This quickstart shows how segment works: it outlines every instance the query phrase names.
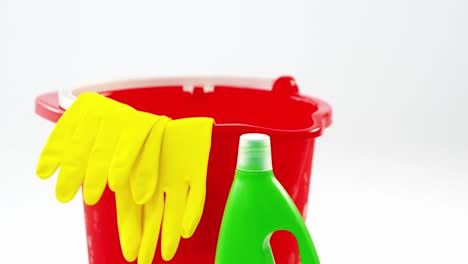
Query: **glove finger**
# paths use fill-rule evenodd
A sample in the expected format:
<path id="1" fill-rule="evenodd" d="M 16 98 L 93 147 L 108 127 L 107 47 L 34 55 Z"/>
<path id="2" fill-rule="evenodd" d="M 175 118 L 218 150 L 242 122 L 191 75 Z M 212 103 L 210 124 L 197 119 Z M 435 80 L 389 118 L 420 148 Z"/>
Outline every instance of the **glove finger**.
<path id="1" fill-rule="evenodd" d="M 119 121 L 116 116 L 106 116 L 103 120 L 100 128 L 97 134 L 94 146 L 90 154 L 88 165 L 83 184 L 83 193 L 84 201 L 89 205 L 93 205 L 97 203 L 104 192 L 107 182 L 110 164 L 120 135 L 121 127 L 118 127 Z"/>
<path id="2" fill-rule="evenodd" d="M 130 183 L 134 201 L 138 204 L 145 204 L 152 197 L 157 185 L 159 170 L 159 160 L 162 140 L 166 124 L 170 120 L 166 117 L 161 117 L 154 125 L 136 161 L 135 166 L 130 175 Z"/>
<path id="3" fill-rule="evenodd" d="M 201 219 L 203 213 L 206 195 L 206 172 L 205 175 L 196 180 L 192 182 L 188 195 L 182 225 L 182 234 L 181 232 L 183 238 L 190 238 L 194 233 Z"/>
<path id="4" fill-rule="evenodd" d="M 182 231 L 182 235 L 185 239 L 191 237 L 195 231 L 201 219 L 203 212 L 206 195 L 206 185 L 207 171 L 211 145 L 211 140 L 213 121 L 211 118 L 194 118 L 188 123 L 194 132 L 186 134 L 186 138 L 189 139 L 187 149 L 190 155 L 187 158 L 186 162 L 189 176 L 190 188 L 187 200 L 187 204 L 183 219 Z"/>
<path id="5" fill-rule="evenodd" d="M 180 188 L 175 188 L 166 193 L 165 200 L 164 217 L 162 225 L 161 248 L 162 252 L 162 258 L 166 261 L 170 261 L 174 256 L 177 250 L 180 241 L 183 213 L 185 209 L 186 200 L 187 196 L 188 186 L 183 186 Z"/>
<path id="6" fill-rule="evenodd" d="M 99 100 L 98 105 L 103 109 L 101 126 L 96 137 L 96 140 L 88 162 L 88 167 L 85 176 L 83 186 L 83 197 L 86 204 L 93 205 L 97 203 L 101 197 L 105 189 L 108 178 L 110 165 L 122 130 L 126 120 L 123 118 L 135 110 L 129 106 L 100 95 L 96 95 L 96 100 Z"/>
<path id="7" fill-rule="evenodd" d="M 138 256 L 138 264 L 152 264 L 157 245 L 160 232 L 164 208 L 164 196 L 162 192 L 157 191 L 149 201 L 144 205 L 143 214 L 143 229 L 141 243 Z"/>
<path id="8" fill-rule="evenodd" d="M 57 181 L 56 190 L 56 198 L 61 202 L 68 202 L 75 196 L 83 181 L 87 166 L 88 159 L 94 143 L 98 127 L 100 126 L 100 120 L 96 114 L 91 113 L 92 109 L 89 110 L 80 121 L 68 144 L 66 144 L 66 150 Z"/>
<path id="9" fill-rule="evenodd" d="M 141 239 L 142 221 L 142 206 L 135 204 L 133 201 L 130 190 L 128 186 L 124 186 L 115 192 L 117 220 L 121 249 L 124 257 L 128 262 L 132 262 L 136 260 L 138 253 Z"/>
<path id="10" fill-rule="evenodd" d="M 64 152 L 65 148 L 65 144 L 70 138 L 76 126 L 78 120 L 76 120 L 77 116 L 78 106 L 72 106 L 69 110 L 65 111 L 55 126 L 46 143 L 44 147 L 40 156 L 36 171 L 37 176 L 42 179 L 46 179 L 52 176 L 59 166 L 63 159 Z"/>
<path id="11" fill-rule="evenodd" d="M 114 156 L 111 163 L 109 174 L 109 188 L 114 191 L 127 182 L 131 171 L 147 137 L 154 124 L 157 120 L 157 116 L 149 113 L 134 111 L 133 114 L 129 114 L 126 119 L 128 122 L 122 133 L 116 148 Z"/>

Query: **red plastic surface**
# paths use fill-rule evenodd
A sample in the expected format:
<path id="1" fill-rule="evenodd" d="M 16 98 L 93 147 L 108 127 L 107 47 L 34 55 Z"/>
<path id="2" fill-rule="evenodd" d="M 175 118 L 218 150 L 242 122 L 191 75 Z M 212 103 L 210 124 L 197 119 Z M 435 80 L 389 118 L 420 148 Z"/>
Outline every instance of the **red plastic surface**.
<path id="1" fill-rule="evenodd" d="M 152 87 L 106 92 L 106 96 L 130 105 L 139 110 L 177 118 L 199 116 L 209 116 L 215 118 L 216 122 L 213 132 L 207 179 L 207 195 L 204 213 L 200 225 L 192 238 L 182 241 L 175 257 L 170 263 L 177 264 L 199 263 L 204 264 L 214 263 L 217 239 L 224 208 L 233 178 L 236 165 L 239 136 L 244 133 L 264 133 L 271 136 L 274 173 L 293 199 L 305 219 L 307 207 L 315 138 L 321 134 L 323 130 L 331 124 L 331 108 L 324 101 L 299 95 L 294 80 L 288 77 L 282 77 L 276 81 L 272 91 L 257 90 L 248 88 L 216 87 L 214 92 L 204 93 L 202 89 L 197 89 L 192 93 L 184 92 L 181 87 Z M 112 263 L 116 264 L 127 263 L 121 253 L 116 222 L 115 198 L 111 190 L 107 190 L 98 204 L 94 206 L 85 206 L 85 214 L 88 242 L 89 262 L 96 264 Z M 300 264 L 296 240 L 286 232 L 277 232 L 271 241 L 277 264 Z M 52 121 L 57 121 L 64 110 L 59 107 L 56 92 L 39 96 L 36 101 L 36 113 Z M 154 263 L 164 263 L 160 256 L 159 245 Z"/>

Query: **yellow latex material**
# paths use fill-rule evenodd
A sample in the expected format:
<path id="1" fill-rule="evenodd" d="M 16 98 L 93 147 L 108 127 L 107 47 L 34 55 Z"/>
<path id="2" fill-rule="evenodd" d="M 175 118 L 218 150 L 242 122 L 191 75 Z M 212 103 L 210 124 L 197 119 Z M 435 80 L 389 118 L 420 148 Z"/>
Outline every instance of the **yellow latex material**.
<path id="1" fill-rule="evenodd" d="M 136 260 L 139 250 L 142 231 L 142 222 L 143 204 L 151 198 L 157 185 L 158 181 L 160 153 L 163 136 L 166 125 L 170 119 L 166 117 L 160 117 L 157 123 L 155 123 L 140 150 L 137 159 L 127 172 L 128 177 L 125 177 L 126 181 L 115 189 L 117 220 L 120 242 L 123 255 L 128 262 L 132 262 Z"/>
<path id="2" fill-rule="evenodd" d="M 138 255 L 141 231 L 142 206 L 135 203 L 131 193 L 140 204 L 150 199 L 155 190 L 158 176 L 159 155 L 164 128 L 169 118 L 138 111 L 129 106 L 107 98 L 95 93 L 83 93 L 62 116 L 49 137 L 40 157 L 36 172 L 40 178 L 46 179 L 53 175 L 60 165 L 60 169 L 56 187 L 56 198 L 61 202 L 68 202 L 74 197 L 81 186 L 83 186 L 83 198 L 88 205 L 95 205 L 101 197 L 107 184 L 115 192 L 116 198 L 117 219 L 122 250 L 123 254 L 128 261 L 134 261 Z"/>
<path id="3" fill-rule="evenodd" d="M 166 260 L 172 259 L 178 247 L 180 237 L 189 238 L 194 233 L 203 213 L 206 190 L 206 174 L 211 142 L 213 118 L 189 118 L 176 120 L 135 110 L 131 107 L 95 93 L 83 93 L 62 116 L 51 133 L 40 157 L 36 172 L 41 179 L 48 179 L 60 167 L 56 188 L 56 197 L 61 202 L 67 202 L 74 198 L 81 185 L 83 188 L 83 198 L 88 205 L 94 205 L 99 201 L 107 184 L 115 192 L 118 230 L 122 252 L 127 262 L 134 262 L 138 256 L 138 264 L 152 263 L 161 228 L 162 257 Z"/>
<path id="4" fill-rule="evenodd" d="M 61 202 L 68 202 L 75 196 L 82 184 L 85 203 L 93 205 L 100 199 L 108 181 L 110 188 L 114 190 L 123 185 L 128 181 L 130 171 L 149 132 L 159 119 L 167 117 L 160 117 L 148 113 L 137 111 L 129 106 L 107 98 L 95 93 L 82 93 L 74 103 L 62 116 L 49 137 L 40 157 L 36 171 L 37 175 L 42 179 L 46 179 L 53 175 L 59 166 L 61 167 L 57 180 L 56 191 L 56 197 Z M 155 191 L 146 189 L 146 193 L 139 196 L 150 196 Z M 154 164 L 146 162 L 147 170 Z"/>
<path id="5" fill-rule="evenodd" d="M 144 205 L 142 238 L 138 258 L 138 264 L 148 264 L 152 262 L 161 229 L 161 247 L 163 260 L 170 261 L 176 253 L 181 237 L 188 238 L 192 236 L 198 226 L 203 212 L 206 192 L 206 177 L 211 141 L 213 118 L 187 118 L 172 121 L 168 123 L 164 134 L 160 158 L 159 181 L 154 194 L 149 202 Z"/>

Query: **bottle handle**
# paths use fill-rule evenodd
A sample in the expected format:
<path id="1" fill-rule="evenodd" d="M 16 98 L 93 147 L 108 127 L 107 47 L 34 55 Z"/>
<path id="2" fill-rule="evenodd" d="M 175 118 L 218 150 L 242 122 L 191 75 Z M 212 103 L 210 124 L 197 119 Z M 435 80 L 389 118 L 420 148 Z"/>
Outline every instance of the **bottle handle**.
<path id="1" fill-rule="evenodd" d="M 312 239 L 304 222 L 299 212 L 294 208 L 296 210 L 290 210 L 295 211 L 290 214 L 292 217 L 289 219 L 283 219 L 287 221 L 283 228 L 278 229 L 271 233 L 272 234 L 277 231 L 282 230 L 290 232 L 296 239 L 299 248 L 300 258 L 302 264 L 320 264 L 319 258 L 314 245 Z M 268 247 L 270 250 L 271 252 L 271 247 Z M 270 241 L 269 237 L 267 240 Z M 271 258 L 274 259 L 273 255 Z"/>
<path id="2" fill-rule="evenodd" d="M 289 231 L 296 237 L 298 243 L 300 255 L 301 263 L 304 264 L 319 264 L 320 262 L 314 245 L 312 239 L 304 222 L 301 215 L 297 212 L 300 215 L 295 217 L 296 218 L 295 223 L 293 222 L 294 227 L 291 227 Z"/>
<path id="3" fill-rule="evenodd" d="M 303 218 L 295 204 L 286 191 L 276 179 L 277 185 L 278 186 L 286 199 L 283 204 L 284 208 L 283 217 L 283 224 L 284 230 L 288 231 L 294 235 L 296 239 L 298 244 L 301 262 L 303 264 L 319 264 L 320 262 L 313 242 Z"/>

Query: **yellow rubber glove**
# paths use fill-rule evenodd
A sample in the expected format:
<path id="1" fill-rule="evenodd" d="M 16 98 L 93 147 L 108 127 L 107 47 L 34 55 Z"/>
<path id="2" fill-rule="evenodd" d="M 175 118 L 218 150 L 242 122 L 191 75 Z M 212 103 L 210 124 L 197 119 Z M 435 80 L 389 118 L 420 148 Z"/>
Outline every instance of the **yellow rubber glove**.
<path id="1" fill-rule="evenodd" d="M 115 188 L 117 220 L 121 249 L 125 259 L 129 262 L 135 261 L 138 255 L 140 244 L 142 229 L 142 213 L 143 207 L 141 204 L 146 202 L 152 197 L 158 181 L 159 164 L 161 145 L 166 125 L 170 119 L 162 115 L 152 128 L 141 149 L 136 160 L 131 168 L 125 168 L 128 172 L 125 183 Z M 121 157 L 116 156 L 114 160 Z"/>
<path id="2" fill-rule="evenodd" d="M 152 263 L 160 231 L 162 227 L 161 242 L 163 260 L 170 261 L 176 253 L 181 237 L 188 238 L 192 236 L 196 229 L 203 213 L 206 191 L 206 180 L 207 168 L 211 144 L 212 127 L 214 122 L 212 118 L 185 118 L 168 122 L 164 135 L 160 157 L 159 178 L 156 190 L 150 201 L 144 205 L 143 214 L 143 229 L 138 259 L 138 264 L 148 264 Z"/>
<path id="3" fill-rule="evenodd" d="M 67 202 L 74 198 L 82 183 L 85 203 L 93 205 L 100 199 L 108 181 L 110 187 L 114 190 L 128 182 L 130 171 L 152 127 L 161 117 L 147 113 L 137 111 L 131 107 L 95 93 L 83 93 L 62 116 L 49 137 L 40 157 L 36 172 L 40 178 L 45 179 L 53 175 L 59 166 L 61 167 L 56 186 L 56 197 L 61 202 Z M 146 188 L 143 196 L 150 197 L 155 190 Z"/>
<path id="4" fill-rule="evenodd" d="M 57 199 L 62 202 L 69 202 L 75 195 L 82 184 L 85 203 L 92 205 L 98 202 L 108 182 L 110 187 L 116 194 L 117 219 L 122 250 L 123 254 L 128 261 L 134 261 L 138 255 L 141 233 L 142 206 L 136 204 L 134 200 L 142 204 L 149 200 L 153 195 L 158 180 L 159 157 L 164 129 L 169 118 L 137 111 L 131 107 L 95 93 L 83 93 L 63 115 L 57 123 L 44 148 L 37 167 L 37 175 L 43 179 L 49 178 L 61 166 L 60 172 L 57 180 L 56 193 Z"/>
<path id="5" fill-rule="evenodd" d="M 87 171 L 89 156 L 92 155 L 94 143 L 97 136 L 99 139 L 99 127 L 106 122 L 106 118 L 109 112 L 113 112 L 118 109 L 122 112 L 130 112 L 135 110 L 127 105 L 121 104 L 94 93 L 84 93 L 79 96 L 71 107 L 60 118 L 48 139 L 40 157 L 36 171 L 36 174 L 42 179 L 46 179 L 52 176 L 59 166 L 61 167 L 57 181 L 56 192 L 57 199 L 61 202 L 68 202 L 74 197 L 82 184 L 86 174 L 95 174 L 93 170 Z M 94 195 L 89 195 L 85 189 L 87 200 L 90 204 L 95 204 L 96 196 L 100 197 L 107 181 L 107 176 L 104 184 L 100 177 L 86 177 L 90 179 L 87 183 L 93 191 Z M 102 167 L 101 161 L 96 159 L 91 159 L 98 162 L 90 162 L 90 167 Z M 122 115 L 112 115 L 110 116 L 119 118 Z M 111 134 L 107 141 L 113 141 Z M 117 122 L 113 121 L 108 123 L 113 124 Z M 91 179 L 95 179 L 94 183 Z M 111 128 L 108 130 L 115 130 Z"/>

